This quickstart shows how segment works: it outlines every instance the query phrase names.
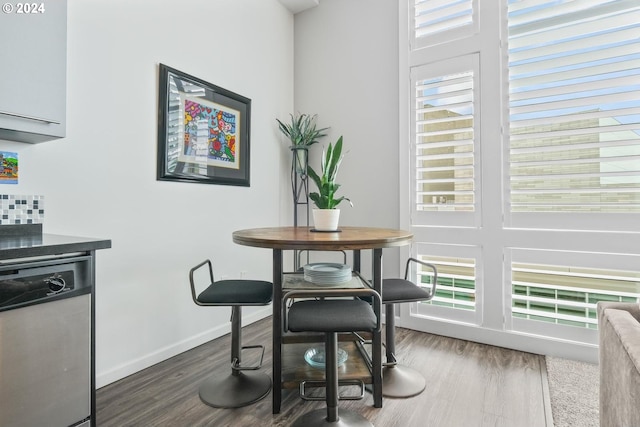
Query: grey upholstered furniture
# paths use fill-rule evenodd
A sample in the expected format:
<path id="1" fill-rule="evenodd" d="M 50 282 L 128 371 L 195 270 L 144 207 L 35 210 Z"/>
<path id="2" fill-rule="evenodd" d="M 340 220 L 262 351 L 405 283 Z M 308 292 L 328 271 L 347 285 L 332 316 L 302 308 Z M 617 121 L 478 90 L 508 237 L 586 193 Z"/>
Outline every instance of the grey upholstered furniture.
<path id="1" fill-rule="evenodd" d="M 294 421 L 291 427 L 337 426 L 342 427 L 373 427 L 372 423 L 356 412 L 343 410 L 338 413 L 339 385 L 337 355 L 338 347 L 338 332 L 371 332 L 380 330 L 381 320 L 375 314 L 381 310 L 381 299 L 378 293 L 371 289 L 320 289 L 318 290 L 300 290 L 287 292 L 283 297 L 283 307 L 284 330 L 295 332 L 321 332 L 325 334 L 325 357 L 326 409 L 315 410 L 302 415 Z M 370 302 L 351 297 L 371 297 L 377 307 L 375 311 Z M 303 297 L 303 300 L 294 302 L 287 312 L 287 300 Z"/>
<path id="2" fill-rule="evenodd" d="M 426 387 L 426 379 L 416 370 L 405 365 L 398 364 L 395 352 L 395 304 L 410 302 L 428 301 L 435 295 L 437 283 L 437 270 L 434 265 L 414 258 L 408 258 L 406 265 L 404 279 L 396 278 L 384 279 L 382 289 L 382 302 L 385 306 L 386 362 L 383 369 L 383 382 L 382 391 L 384 396 L 401 398 L 414 396 L 422 392 Z M 433 284 L 429 290 L 410 281 L 409 276 L 411 264 L 418 264 L 430 268 L 433 272 Z"/>
<path id="3" fill-rule="evenodd" d="M 640 306 L 636 303 L 599 302 L 598 307 L 599 339 L 600 389 L 600 427 L 631 427 L 640 426 Z"/>
<path id="4" fill-rule="evenodd" d="M 205 260 L 191 269 L 189 275 L 192 298 L 195 304 L 202 306 L 228 306 L 232 307 L 231 318 L 231 370 L 219 366 L 218 371 L 204 381 L 200 387 L 199 393 L 202 401 L 210 406 L 218 408 L 235 408 L 245 406 L 258 401 L 266 396 L 271 389 L 271 378 L 265 374 L 257 371 L 261 367 L 264 354 L 264 345 L 242 346 L 241 333 L 241 307 L 265 305 L 271 303 L 273 292 L 273 286 L 271 282 L 256 280 L 226 280 L 214 281 L 212 264 L 210 260 Z M 263 349 L 259 364 L 253 366 L 241 366 L 241 357 L 242 349 L 257 348 Z M 209 269 L 204 270 L 205 266 Z"/>

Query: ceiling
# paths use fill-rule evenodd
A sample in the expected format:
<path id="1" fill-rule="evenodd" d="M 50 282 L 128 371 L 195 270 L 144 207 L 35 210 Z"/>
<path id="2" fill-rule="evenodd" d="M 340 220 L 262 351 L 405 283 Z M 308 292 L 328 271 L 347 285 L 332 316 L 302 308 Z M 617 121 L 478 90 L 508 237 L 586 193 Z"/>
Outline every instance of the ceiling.
<path id="1" fill-rule="evenodd" d="M 279 0 L 279 2 L 285 6 L 289 10 L 294 14 L 295 14 L 318 5 L 320 0 Z"/>

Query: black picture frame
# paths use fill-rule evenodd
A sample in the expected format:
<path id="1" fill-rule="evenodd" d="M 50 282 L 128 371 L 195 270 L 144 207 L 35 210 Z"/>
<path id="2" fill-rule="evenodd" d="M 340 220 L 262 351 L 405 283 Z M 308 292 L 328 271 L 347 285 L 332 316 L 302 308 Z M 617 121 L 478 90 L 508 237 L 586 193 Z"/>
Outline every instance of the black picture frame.
<path id="1" fill-rule="evenodd" d="M 250 187 L 250 123 L 251 103 L 250 99 L 163 64 L 159 64 L 158 131 L 157 180 L 164 180 Z"/>

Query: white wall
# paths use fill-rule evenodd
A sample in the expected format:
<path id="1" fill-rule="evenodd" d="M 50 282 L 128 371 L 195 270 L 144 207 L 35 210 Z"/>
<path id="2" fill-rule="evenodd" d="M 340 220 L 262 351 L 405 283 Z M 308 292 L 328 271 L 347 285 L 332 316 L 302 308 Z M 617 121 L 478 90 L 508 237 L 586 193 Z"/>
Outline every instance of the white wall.
<path id="1" fill-rule="evenodd" d="M 291 223 L 288 187 L 288 154 L 278 134 L 275 119 L 293 112 L 293 16 L 276 0 L 68 0 L 67 138 L 35 145 L 0 141 L 0 150 L 19 152 L 20 180 L 18 186 L 5 186 L 0 193 L 45 195 L 45 233 L 112 238 L 113 249 L 98 251 L 96 304 L 97 322 L 97 383 L 99 387 L 229 331 L 229 308 L 199 308 L 192 303 L 188 288 L 188 269 L 206 257 L 213 258 L 216 274 L 239 278 L 241 270 L 249 277 L 271 280 L 271 253 L 267 250 L 236 246 L 230 236 L 235 229 Z M 251 134 L 251 188 L 156 181 L 158 63 L 162 63 L 252 99 Z M 247 323 L 271 313 L 270 307 L 243 311 Z"/>
<path id="2" fill-rule="evenodd" d="M 301 112 L 318 114 L 318 125 L 331 127 L 329 136 L 313 147 L 310 154 L 312 165 L 318 165 L 322 146 L 335 141 L 342 134 L 344 139 L 344 148 L 348 153 L 342 163 L 338 179 L 342 186 L 339 193 L 351 198 L 354 204 L 353 208 L 341 203 L 341 224 L 395 228 L 399 227 L 398 134 L 398 0 L 322 0 L 318 6 L 295 15 L 295 110 Z M 398 274 L 400 249 L 385 249 L 384 254 L 384 271 L 386 276 Z"/>
<path id="3" fill-rule="evenodd" d="M 394 0 L 324 0 L 316 7 L 295 15 L 295 38 L 293 16 L 276 0 L 68 0 L 67 138 L 36 145 L 0 141 L 0 149 L 20 153 L 20 184 L 0 189 L 4 193 L 45 195 L 45 233 L 112 238 L 113 248 L 97 252 L 97 383 L 100 387 L 229 331 L 229 309 L 196 307 L 189 298 L 187 271 L 206 256 L 214 259 L 216 274 L 237 278 L 243 270 L 249 278 L 271 279 L 271 253 L 267 250 L 237 246 L 230 240 L 233 229 L 291 223 L 289 176 L 290 155 L 274 121 L 294 111 L 319 113 L 319 125 L 332 127 L 325 144 L 344 134 L 347 153 L 340 175 L 344 194 L 353 199 L 355 207 L 344 206 L 342 224 L 390 227 L 398 227 L 397 5 Z M 252 99 L 251 188 L 156 181 L 158 63 L 162 63 Z M 398 272 L 398 249 L 386 249 L 384 267 L 387 275 Z M 244 310 L 245 324 L 271 313 L 269 308 Z M 316 162 L 321 148 L 315 146 L 313 155 Z"/>

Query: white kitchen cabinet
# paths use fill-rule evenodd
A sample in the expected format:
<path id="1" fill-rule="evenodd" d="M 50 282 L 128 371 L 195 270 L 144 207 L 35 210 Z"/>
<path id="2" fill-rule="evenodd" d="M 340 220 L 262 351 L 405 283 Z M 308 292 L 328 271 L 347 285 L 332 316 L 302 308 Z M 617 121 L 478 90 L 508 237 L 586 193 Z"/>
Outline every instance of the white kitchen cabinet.
<path id="1" fill-rule="evenodd" d="M 44 2 L 28 3 L 7 2 L 3 4 L 0 14 L 0 139 L 23 142 L 36 143 L 64 137 L 66 132 L 66 78 L 67 0 L 49 0 Z"/>

